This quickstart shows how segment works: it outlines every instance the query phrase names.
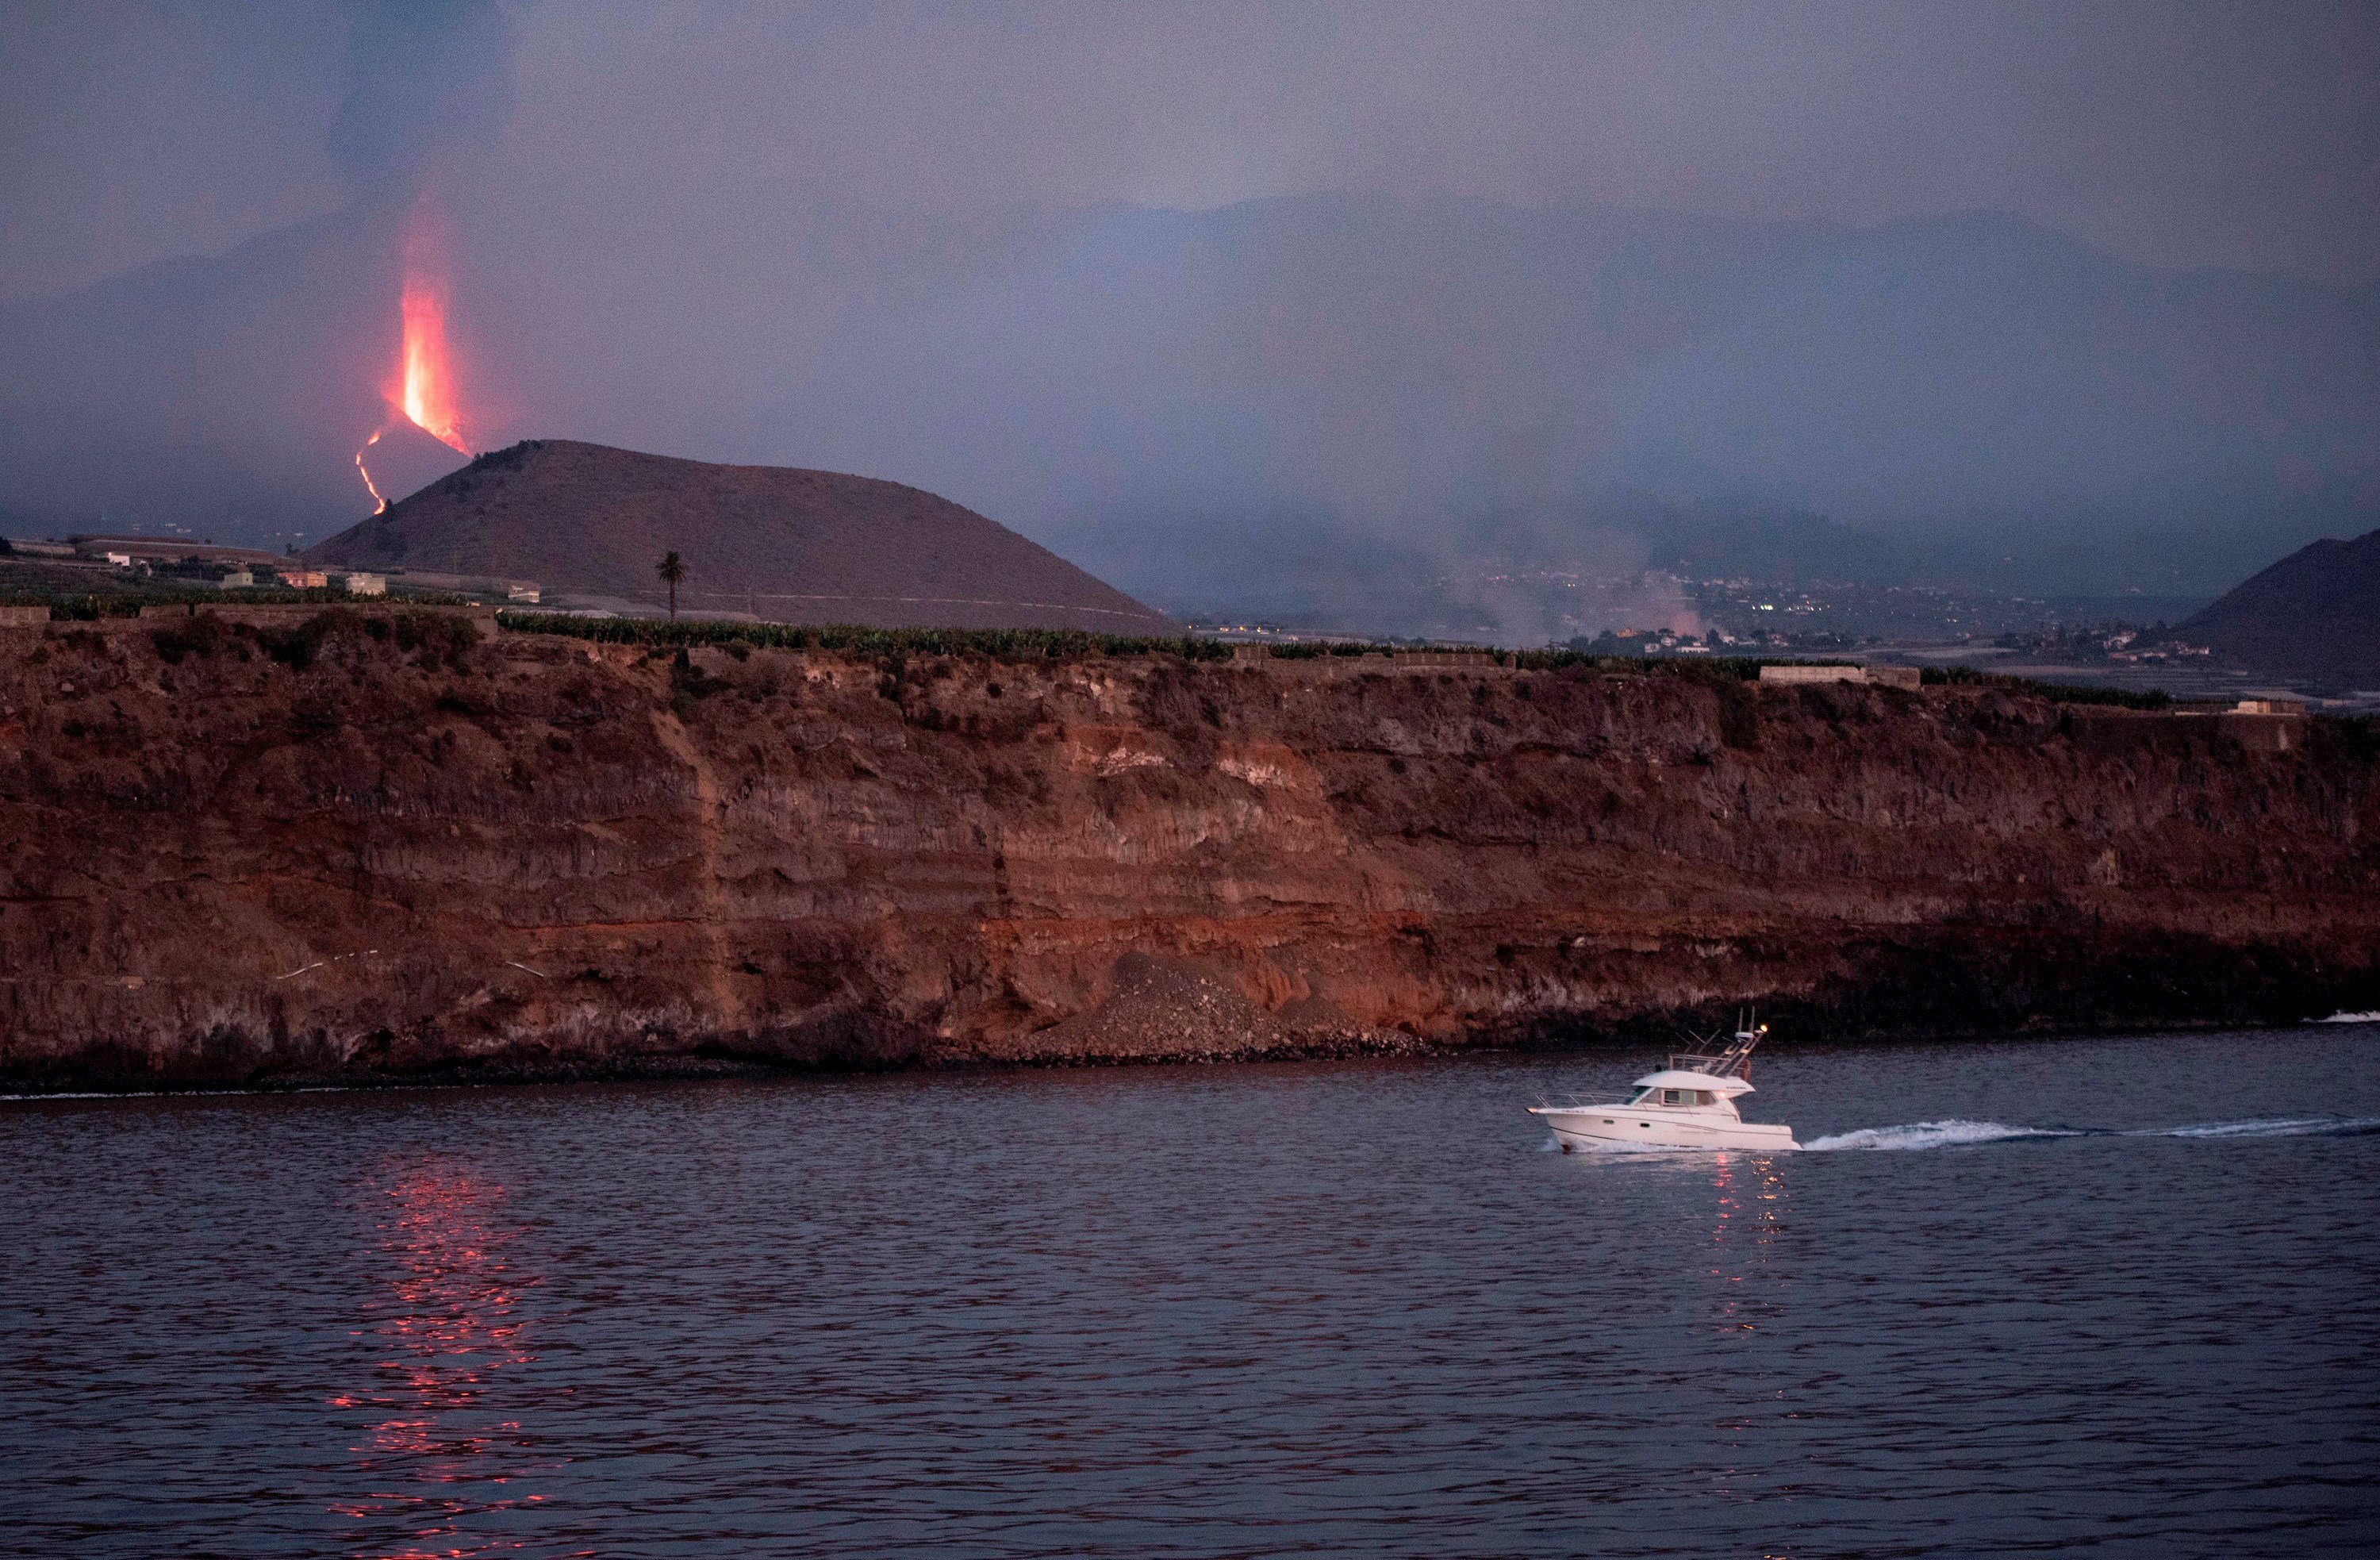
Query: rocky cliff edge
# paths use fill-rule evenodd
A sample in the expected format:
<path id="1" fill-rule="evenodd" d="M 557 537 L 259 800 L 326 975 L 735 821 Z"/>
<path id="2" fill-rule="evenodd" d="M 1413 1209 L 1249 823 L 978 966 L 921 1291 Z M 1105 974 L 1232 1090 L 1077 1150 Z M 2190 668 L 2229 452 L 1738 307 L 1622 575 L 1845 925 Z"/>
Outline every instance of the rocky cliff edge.
<path id="1" fill-rule="evenodd" d="M 394 1078 L 583 1076 L 742 1066 L 1119 1060 L 1290 1054 L 1642 1032 L 1757 1001 L 1799 1032 L 1926 1032 L 2283 1019 L 2380 1001 L 2380 771 L 2367 728 L 2312 721 L 2281 751 L 2257 751 L 2204 722 L 2155 721 L 2085 737 L 2068 708 L 2007 690 L 1767 687 L 1678 671 L 1392 669 L 1378 658 L 1232 664 L 1161 654 L 1026 662 L 705 647 L 688 654 L 507 632 L 395 610 L 332 613 L 286 630 L 239 623 L 67 625 L 0 632 L 0 1074 L 18 1087 L 185 1085 Z"/>

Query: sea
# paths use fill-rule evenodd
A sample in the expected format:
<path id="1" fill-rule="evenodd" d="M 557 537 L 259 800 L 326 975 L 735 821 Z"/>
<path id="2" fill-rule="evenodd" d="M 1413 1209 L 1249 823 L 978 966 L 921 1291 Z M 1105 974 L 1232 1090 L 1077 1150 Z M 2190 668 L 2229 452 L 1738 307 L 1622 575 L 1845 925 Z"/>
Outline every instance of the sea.
<path id="1" fill-rule="evenodd" d="M 0 1101 L 0 1554 L 79 1556 L 1342 1555 L 2309 1556 L 2380 1551 L 2380 1024 L 2110 1039 L 1800 1045 L 1780 1035 L 1757 1060 L 1746 1116 L 1792 1124 L 1802 1153 L 1560 1154 L 1523 1106 L 1620 1088 L 1654 1058 L 1615 1052 L 1485 1053 L 1390 1061 L 819 1077 L 744 1081 Z"/>

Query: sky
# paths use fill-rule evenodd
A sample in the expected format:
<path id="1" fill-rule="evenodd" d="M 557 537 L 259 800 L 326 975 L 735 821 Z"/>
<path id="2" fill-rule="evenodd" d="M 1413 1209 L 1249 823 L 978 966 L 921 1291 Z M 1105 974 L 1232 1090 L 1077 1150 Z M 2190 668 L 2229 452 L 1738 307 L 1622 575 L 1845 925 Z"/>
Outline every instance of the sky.
<path id="1" fill-rule="evenodd" d="M 1042 536 L 1142 556 L 1083 518 L 1196 507 L 1312 512 L 1410 541 L 1498 456 L 1541 436 L 1477 407 L 1527 340 L 1432 311 L 1416 333 L 1443 354 L 1411 377 L 1458 377 L 1474 439 L 1417 484 L 1289 480 L 1281 466 L 1376 469 L 1376 437 L 1347 456 L 1313 430 L 1434 415 L 1265 370 L 1318 273 L 1367 251 L 1416 256 L 1365 331 L 1412 331 L 1427 293 L 1562 270 L 1559 238 L 1527 228 L 1531 212 L 1652 213 L 1669 271 L 1762 231 L 1883 233 L 1911 220 L 1999 213 L 2171 301 L 2164 273 L 2252 272 L 2265 292 L 2218 310 L 2362 339 L 2380 274 L 2380 6 L 2130 4 L 1432 5 L 1294 3 L 829 5 L 449 0 L 449 4 L 30 4 L 0 10 L 0 307 L 45 320 L 192 256 L 235 270 L 303 242 L 349 262 L 430 203 L 450 251 L 467 397 L 487 438 L 565 433 L 711 458 L 876 462 Z M 1581 416 L 1634 445 L 1566 468 L 1571 486 L 1647 481 L 1644 448 L 1678 445 L 1730 395 L 1713 343 L 1792 353 L 1770 323 L 1719 311 L 1798 265 L 1806 288 L 1771 316 L 1833 300 L 1806 251 L 1770 245 L 1696 295 L 1697 336 L 1658 339 L 1658 276 L 1597 318 L 1596 341 L 1636 343 L 1578 372 L 1625 385 Z M 2031 477 L 1961 504 L 1912 498 L 1968 469 L 1864 486 L 1827 478 L 1824 429 L 1800 456 L 1755 458 L 1742 428 L 1701 495 L 1738 490 L 1884 530 L 2040 521 L 2050 489 Z M 2259 461 L 2281 492 L 2330 494 L 2272 534 L 2320 530 L 2380 493 L 2329 455 L 2366 428 L 2362 382 L 2290 402 Z M 1120 465 L 1087 399 L 1054 386 L 1103 372 L 1140 415 L 1266 424 L 1200 452 L 1249 480 L 1185 486 L 1186 445 Z M 973 361 L 955 375 L 993 402 L 1021 395 L 1041 410 L 1004 427 L 1046 453 L 976 458 L 994 420 L 956 403 L 927 326 L 1001 364 L 1069 342 L 1020 393 Z M 2165 374 L 2269 400 L 2283 333 Z M 1313 218 L 1282 222 L 1291 260 L 1202 269 L 1251 201 Z M 2097 479 L 2062 527 L 2149 524 L 2171 499 Z M 287 506 L 315 491 L 224 432 L 208 445 Z M 1193 315 L 1183 293 L 1226 274 L 1275 315 L 1255 336 L 1213 296 Z M 72 505 L 56 471 L 10 470 L 0 450 L 0 494 Z M 1481 211 L 1476 243 L 1433 249 L 1428 212 Z M 239 328 L 321 358 L 303 330 L 251 310 Z M 1184 367 L 1204 342 L 1255 343 L 1224 369 Z M 203 326 L 203 299 L 157 327 L 161 351 Z M 1114 354 L 1132 335 L 1196 393 Z M 1117 211 L 1184 213 L 1188 225 L 1096 226 Z M 1091 328 L 1110 284 L 1135 302 L 1105 336 Z M 2219 334 L 2192 302 L 2160 342 Z M 1579 405 L 1588 390 L 1525 365 L 1520 378 Z M 892 438 L 900 407 L 930 402 L 935 421 Z M 1592 265 L 1562 276 L 1574 294 L 1620 286 Z M 1157 277 L 1083 277 L 1085 253 Z M 2170 418 L 2132 443 L 2199 437 Z M 1368 373 L 1384 335 L 1341 358 Z M 1837 342 L 1810 372 L 1839 382 Z M 908 354 L 896 379 L 874 339 Z"/>
<path id="2" fill-rule="evenodd" d="M 1346 189 L 1539 201 L 1585 198 L 1734 217 L 1862 223 L 1948 210 L 2006 209 L 2148 265 L 2277 268 L 2336 279 L 2370 278 L 2380 264 L 2380 10 L 2367 5 L 1989 4 L 1520 5 L 1144 4 L 1124 5 L 607 5 L 30 4 L 0 14 L 0 297 L 70 287 L 168 256 L 210 253 L 341 202 L 411 152 L 358 152 L 360 125 L 404 118 L 404 93 L 441 76 L 420 55 L 477 70 L 437 106 L 471 105 L 451 139 L 477 144 L 506 177 L 611 186 L 652 202 L 918 204 L 1136 202 L 1202 209 L 1256 197 Z"/>

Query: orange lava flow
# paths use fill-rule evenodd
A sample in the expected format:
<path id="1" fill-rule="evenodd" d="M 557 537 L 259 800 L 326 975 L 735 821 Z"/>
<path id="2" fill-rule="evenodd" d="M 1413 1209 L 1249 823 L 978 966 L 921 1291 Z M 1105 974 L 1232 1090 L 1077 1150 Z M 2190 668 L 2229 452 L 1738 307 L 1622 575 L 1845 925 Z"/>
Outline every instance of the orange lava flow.
<path id="1" fill-rule="evenodd" d="M 355 454 L 355 463 L 368 491 L 375 502 L 374 515 L 386 511 L 387 503 L 373 481 L 364 460 L 365 451 L 379 442 L 384 430 L 376 430 Z"/>

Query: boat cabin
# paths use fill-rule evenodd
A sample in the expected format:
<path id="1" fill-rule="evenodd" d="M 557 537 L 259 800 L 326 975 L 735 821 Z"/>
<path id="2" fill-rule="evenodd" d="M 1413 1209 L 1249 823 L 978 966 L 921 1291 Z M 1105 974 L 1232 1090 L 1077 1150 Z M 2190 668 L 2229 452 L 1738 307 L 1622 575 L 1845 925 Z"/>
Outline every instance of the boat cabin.
<path id="1" fill-rule="evenodd" d="M 1732 1115 L 1734 1096 L 1752 1091 L 1752 1086 L 1742 1078 L 1671 1069 L 1637 1079 L 1625 1103 L 1633 1107 L 1656 1106 L 1670 1108 L 1725 1108 Z"/>

